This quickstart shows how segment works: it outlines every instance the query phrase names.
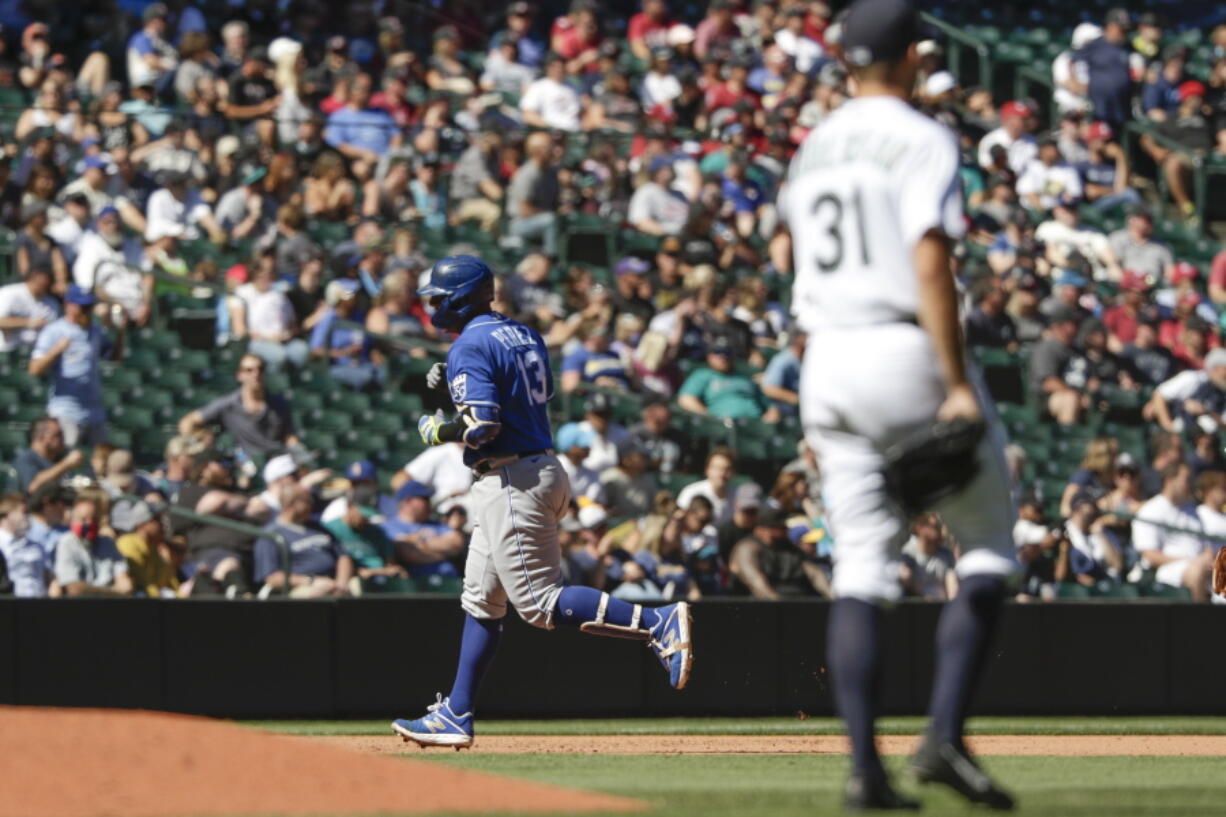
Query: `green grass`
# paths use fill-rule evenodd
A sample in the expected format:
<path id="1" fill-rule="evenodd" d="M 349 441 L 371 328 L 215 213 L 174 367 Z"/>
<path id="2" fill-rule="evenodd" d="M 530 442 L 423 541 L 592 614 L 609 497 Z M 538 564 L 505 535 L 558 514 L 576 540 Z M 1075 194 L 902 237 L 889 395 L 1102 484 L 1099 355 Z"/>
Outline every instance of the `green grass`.
<path id="1" fill-rule="evenodd" d="M 840 814 L 839 798 L 847 761 L 842 757 L 728 756 L 452 755 L 431 756 L 432 762 L 639 798 L 653 804 L 646 817 L 813 817 Z M 984 764 L 1017 794 L 1020 806 L 1016 814 L 1049 817 L 1126 817 L 1148 815 L 1209 817 L 1226 814 L 1226 781 L 1220 758 L 1138 758 L 992 757 Z M 918 790 L 905 780 L 900 788 L 922 795 L 926 814 L 979 814 L 951 793 L 932 787 Z"/>
<path id="2" fill-rule="evenodd" d="M 483 735 L 615 735 L 653 734 L 668 735 L 706 735 L 717 734 L 776 735 L 799 734 L 825 735 L 842 733 L 839 722 L 832 718 L 666 718 L 662 719 L 617 719 L 480 721 L 478 728 Z M 1226 718 L 1200 717 L 1112 717 L 1095 718 L 1019 717 L 984 717 L 972 719 L 968 728 L 971 734 L 1062 735 L 1072 734 L 1137 735 L 1226 735 Z M 273 731 L 304 735 L 389 735 L 389 720 L 313 721 L 266 720 L 244 722 L 249 725 Z M 883 718 L 879 723 L 880 734 L 914 734 L 920 731 L 925 720 L 917 717 Z"/>

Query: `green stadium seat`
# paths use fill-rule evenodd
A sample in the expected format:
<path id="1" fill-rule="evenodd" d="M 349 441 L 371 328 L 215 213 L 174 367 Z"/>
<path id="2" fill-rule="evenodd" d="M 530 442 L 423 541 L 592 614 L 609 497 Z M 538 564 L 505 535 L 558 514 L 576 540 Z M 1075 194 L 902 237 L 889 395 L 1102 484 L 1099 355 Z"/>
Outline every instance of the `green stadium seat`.
<path id="1" fill-rule="evenodd" d="M 1080 600 L 1090 598 L 1092 594 L 1091 589 L 1080 584 L 1069 582 L 1065 582 L 1056 584 L 1056 598 L 1066 600 Z"/>
<path id="2" fill-rule="evenodd" d="M 323 451 L 332 450 L 337 447 L 337 439 L 335 434 L 330 433 L 313 428 L 302 431 L 302 439 L 307 448 L 316 451 Z"/>
<path id="3" fill-rule="evenodd" d="M 350 430 L 352 426 L 352 422 L 348 414 L 342 411 L 335 411 L 327 409 L 323 409 L 309 413 L 304 425 L 313 429 L 334 434 L 338 434 Z"/>
<path id="4" fill-rule="evenodd" d="M 287 389 L 272 393 L 280 393 L 288 399 L 292 407 L 300 416 L 323 408 L 325 404 L 324 396 L 318 393 L 300 389 L 291 391 Z"/>
<path id="5" fill-rule="evenodd" d="M 156 385 L 158 389 L 176 394 L 192 387 L 193 381 L 190 373 L 182 370 L 167 369 L 159 369 L 148 373 L 148 382 Z"/>
<path id="6" fill-rule="evenodd" d="M 108 421 L 111 426 L 142 433 L 155 427 L 154 413 L 150 409 L 128 405 L 130 406 L 117 406 L 108 412 Z"/>
<path id="7" fill-rule="evenodd" d="M 11 459 L 13 454 L 19 449 L 26 447 L 28 440 L 28 429 L 24 427 L 12 426 L 0 426 L 0 452 L 6 459 Z"/>
<path id="8" fill-rule="evenodd" d="M 368 433 L 385 436 L 394 434 L 406 428 L 406 420 L 398 415 L 387 412 L 372 412 L 361 419 L 361 429 Z"/>
<path id="9" fill-rule="evenodd" d="M 142 374 L 138 369 L 114 368 L 107 372 L 104 368 L 103 381 L 104 388 L 110 389 L 121 392 L 129 392 L 140 387 L 142 383 Z"/>
<path id="10" fill-rule="evenodd" d="M 143 327 L 132 334 L 134 346 L 141 348 L 158 349 L 166 350 L 180 348 L 182 344 L 178 334 L 173 331 L 161 329 L 154 327 Z"/>
<path id="11" fill-rule="evenodd" d="M 134 436 L 133 432 L 121 427 L 110 426 L 107 434 L 109 443 L 117 448 L 129 450 L 132 450 L 133 446 Z"/>
<path id="12" fill-rule="evenodd" d="M 657 481 L 661 490 L 666 490 L 675 496 L 686 486 L 701 479 L 700 475 L 678 472 L 658 475 Z"/>
<path id="13" fill-rule="evenodd" d="M 339 389 L 331 393 L 329 403 L 329 409 L 335 411 L 341 411 L 352 415 L 365 411 L 371 406 L 367 395 L 357 392 Z"/>
<path id="14" fill-rule="evenodd" d="M 163 360 L 163 352 L 154 348 L 136 347 L 129 350 L 122 363 L 123 366 L 147 370 L 154 369 L 161 365 Z"/>

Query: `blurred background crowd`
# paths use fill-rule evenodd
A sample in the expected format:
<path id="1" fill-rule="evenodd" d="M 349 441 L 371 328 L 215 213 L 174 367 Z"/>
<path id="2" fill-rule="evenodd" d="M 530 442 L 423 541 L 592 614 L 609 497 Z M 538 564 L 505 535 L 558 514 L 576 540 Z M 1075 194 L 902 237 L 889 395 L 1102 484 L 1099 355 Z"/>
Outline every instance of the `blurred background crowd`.
<path id="1" fill-rule="evenodd" d="M 448 347 L 415 293 L 432 260 L 450 252 L 476 252 L 499 271 L 496 309 L 538 328 L 554 354 L 556 441 L 576 496 L 562 533 L 569 577 L 636 601 L 735 594 L 766 598 L 827 595 L 832 535 L 823 522 L 820 465 L 801 442 L 797 390 L 806 337 L 791 328 L 791 243 L 773 205 L 796 145 L 851 93 L 838 57 L 838 3 L 821 0 L 575 0 L 569 3 L 234 1 L 26 3 L 0 5 L 0 256 L 8 283 L 0 289 L 0 448 L 7 485 L 0 506 L 1 591 L 19 595 L 312 596 L 380 592 L 457 592 L 466 544 L 468 472 L 455 445 L 422 450 L 415 417 L 441 406 L 421 377 Z M 1016 531 L 1024 598 L 1160 595 L 1205 599 L 1215 539 L 1226 532 L 1226 472 L 1218 426 L 1226 408 L 1226 349 L 1219 348 L 1226 297 L 1226 258 L 1216 237 L 1225 216 L 1213 175 L 1226 167 L 1226 18 L 1214 4 L 1039 4 L 1026 11 L 930 2 L 915 103 L 959 133 L 969 234 L 956 253 L 967 304 L 967 336 L 1007 426 L 1020 510 Z M 957 547 L 934 515 L 915 518 L 898 575 L 909 595 L 940 599 L 956 592 Z"/>

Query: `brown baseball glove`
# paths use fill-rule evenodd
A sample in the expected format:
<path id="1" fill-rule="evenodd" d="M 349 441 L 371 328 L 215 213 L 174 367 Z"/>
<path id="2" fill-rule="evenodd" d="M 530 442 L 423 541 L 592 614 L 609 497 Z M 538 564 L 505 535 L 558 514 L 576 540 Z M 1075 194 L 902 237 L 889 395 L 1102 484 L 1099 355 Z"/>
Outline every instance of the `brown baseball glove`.
<path id="1" fill-rule="evenodd" d="M 1226 547 L 1222 547 L 1218 552 L 1215 561 L 1212 576 L 1212 581 L 1213 593 L 1221 595 L 1226 595 Z"/>

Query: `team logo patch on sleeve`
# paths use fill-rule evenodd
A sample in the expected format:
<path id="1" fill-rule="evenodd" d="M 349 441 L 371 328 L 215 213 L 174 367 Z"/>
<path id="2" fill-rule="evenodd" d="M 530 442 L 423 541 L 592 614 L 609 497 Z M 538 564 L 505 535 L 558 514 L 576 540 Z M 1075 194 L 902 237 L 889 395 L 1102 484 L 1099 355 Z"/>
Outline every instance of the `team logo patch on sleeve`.
<path id="1" fill-rule="evenodd" d="M 466 397 L 466 373 L 462 373 L 450 380 L 449 388 L 452 401 L 457 404 L 463 403 Z"/>

